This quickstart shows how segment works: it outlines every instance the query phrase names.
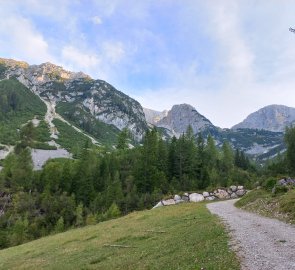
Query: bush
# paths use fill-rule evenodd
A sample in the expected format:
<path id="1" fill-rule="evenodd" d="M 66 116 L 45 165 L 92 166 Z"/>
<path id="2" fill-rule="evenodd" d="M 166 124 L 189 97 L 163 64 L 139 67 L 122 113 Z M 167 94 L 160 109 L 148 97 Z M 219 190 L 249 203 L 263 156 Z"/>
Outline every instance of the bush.
<path id="1" fill-rule="evenodd" d="M 262 184 L 263 188 L 264 188 L 269 191 L 273 191 L 271 190 L 276 186 L 277 180 L 275 178 L 271 178 L 269 179 L 268 179 Z"/>

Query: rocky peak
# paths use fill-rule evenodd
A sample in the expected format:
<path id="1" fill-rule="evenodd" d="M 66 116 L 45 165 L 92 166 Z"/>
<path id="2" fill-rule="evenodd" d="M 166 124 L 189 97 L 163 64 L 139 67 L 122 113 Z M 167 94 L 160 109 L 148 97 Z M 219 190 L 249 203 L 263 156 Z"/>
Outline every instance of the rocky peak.
<path id="1" fill-rule="evenodd" d="M 276 132 L 283 132 L 287 126 L 289 126 L 295 123 L 295 108 L 288 107 L 283 105 L 271 105 L 264 107 L 253 113 L 248 116 L 245 120 L 238 124 L 232 127 L 232 129 L 246 128 L 253 129 L 259 129 L 271 131 Z"/>
<path id="2" fill-rule="evenodd" d="M 19 67 L 24 68 L 28 68 L 29 64 L 23 61 L 19 61 L 15 60 L 12 59 L 0 58 L 0 64 L 4 65 L 8 67 L 14 68 Z"/>
<path id="3" fill-rule="evenodd" d="M 165 128 L 171 130 L 177 137 L 186 131 L 189 125 L 191 126 L 195 134 L 199 133 L 207 128 L 211 128 L 211 127 L 215 128 L 211 122 L 207 118 L 202 115 L 192 106 L 188 104 L 180 104 L 178 105 L 174 105 L 171 110 L 168 111 L 166 116 L 161 119 L 155 123 L 156 126 Z"/>

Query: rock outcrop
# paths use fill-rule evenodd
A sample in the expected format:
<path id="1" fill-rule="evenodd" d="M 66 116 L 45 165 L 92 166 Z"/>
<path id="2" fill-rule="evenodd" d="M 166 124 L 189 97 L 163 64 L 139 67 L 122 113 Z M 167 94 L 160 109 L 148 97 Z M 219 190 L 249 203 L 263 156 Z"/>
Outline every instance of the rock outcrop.
<path id="1" fill-rule="evenodd" d="M 195 203 L 203 201 L 223 200 L 230 199 L 234 199 L 240 197 L 241 197 L 247 193 L 246 189 L 242 186 L 237 186 L 233 185 L 228 188 L 219 188 L 211 192 L 204 191 L 202 194 L 198 193 L 185 193 L 181 196 L 177 194 L 172 197 L 174 198 L 170 198 L 163 200 L 162 200 L 156 204 L 153 208 L 157 208 L 163 206 L 168 206 L 186 202 L 195 202 Z"/>

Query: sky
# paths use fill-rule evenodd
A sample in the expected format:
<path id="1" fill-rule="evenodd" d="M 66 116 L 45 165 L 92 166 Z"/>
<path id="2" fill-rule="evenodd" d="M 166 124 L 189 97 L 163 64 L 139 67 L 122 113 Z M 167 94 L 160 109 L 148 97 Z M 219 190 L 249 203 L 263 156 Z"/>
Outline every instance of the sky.
<path id="1" fill-rule="evenodd" d="M 72 71 L 83 71 L 95 79 L 105 80 L 121 91 L 136 99 L 145 107 L 160 111 L 171 108 L 174 104 L 189 103 L 218 127 L 228 128 L 242 121 L 249 114 L 265 106 L 272 104 L 282 104 L 295 108 L 295 34 L 288 31 L 289 27 L 295 27 L 295 0 L 134 0 L 0 0 L 0 57 L 21 60 L 34 64 L 52 62 Z"/>

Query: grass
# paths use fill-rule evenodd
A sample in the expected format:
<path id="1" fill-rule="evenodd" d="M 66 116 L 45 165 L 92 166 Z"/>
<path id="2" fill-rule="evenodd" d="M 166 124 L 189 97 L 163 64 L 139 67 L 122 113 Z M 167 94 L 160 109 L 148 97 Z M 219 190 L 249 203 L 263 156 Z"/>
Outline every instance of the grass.
<path id="1" fill-rule="evenodd" d="M 79 103 L 59 103 L 57 107 L 57 112 L 61 114 L 66 120 L 80 128 L 92 136 L 104 145 L 112 145 L 117 143 L 117 137 L 120 130 L 113 125 L 109 125 L 97 119 L 92 115 L 88 112 L 81 108 L 80 107 Z"/>
<path id="2" fill-rule="evenodd" d="M 71 127 L 67 124 L 58 119 L 54 119 L 53 122 L 54 124 L 57 128 L 59 132 L 59 138 L 55 141 L 59 144 L 66 149 L 73 153 L 74 153 L 85 146 L 86 141 L 88 141 L 90 146 L 92 144 L 89 138 L 75 130 L 75 129 Z"/>
<path id="3" fill-rule="evenodd" d="M 18 129 L 24 124 L 31 120 L 36 116 L 39 116 L 39 118 L 43 118 L 46 112 L 46 107 L 40 99 L 35 95 L 27 88 L 15 79 L 11 79 L 7 80 L 0 81 L 0 142 L 4 144 L 10 144 L 14 145 L 19 139 L 19 134 Z"/>
<path id="4" fill-rule="evenodd" d="M 223 226 L 216 216 L 211 215 L 203 203 L 198 204 L 185 204 L 132 213 L 124 217 L 90 226 L 47 237 L 25 244 L 0 251 L 0 269 L 109 269 L 163 269 L 186 269 L 199 269 L 203 268 L 207 270 L 214 269 L 226 270 L 240 269 L 239 263 L 234 253 L 229 249 L 228 238 Z M 121 245 L 130 246 L 129 248 L 105 246 L 106 245 Z"/>
<path id="5" fill-rule="evenodd" d="M 295 190 L 289 190 L 288 192 L 275 195 L 268 191 L 261 189 L 257 190 L 254 190 L 243 196 L 240 200 L 236 202 L 236 206 L 249 211 L 257 213 L 261 215 L 269 217 L 278 219 L 286 222 L 295 224 Z"/>

